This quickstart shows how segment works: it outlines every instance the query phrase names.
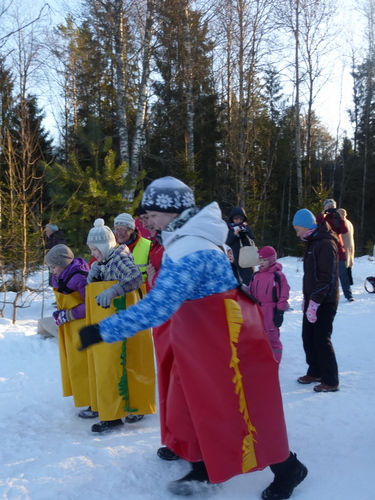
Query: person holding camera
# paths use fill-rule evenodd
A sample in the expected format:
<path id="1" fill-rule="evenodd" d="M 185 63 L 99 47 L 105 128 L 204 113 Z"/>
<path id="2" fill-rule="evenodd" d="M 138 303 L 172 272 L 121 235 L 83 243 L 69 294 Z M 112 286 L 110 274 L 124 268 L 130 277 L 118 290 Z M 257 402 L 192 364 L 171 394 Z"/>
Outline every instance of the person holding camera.
<path id="1" fill-rule="evenodd" d="M 235 267 L 237 266 L 240 277 L 243 283 L 248 286 L 254 271 L 254 267 L 243 268 L 238 265 L 239 259 L 239 255 L 241 246 L 255 245 L 255 238 L 252 229 L 247 223 L 247 216 L 245 210 L 241 207 L 233 207 L 230 213 L 227 221 L 228 231 L 228 235 L 225 243 L 232 249 Z"/>
<path id="2" fill-rule="evenodd" d="M 317 215 L 316 220 L 318 224 L 324 219 L 329 224 L 331 228 L 338 236 L 338 242 L 337 242 L 339 258 L 339 275 L 341 287 L 345 297 L 349 302 L 353 302 L 354 300 L 350 286 L 350 283 L 346 267 L 346 251 L 343 242 L 342 235 L 348 233 L 348 226 L 345 220 L 337 209 L 336 206 L 336 201 L 333 199 L 325 199 L 323 206 L 323 212 Z"/>

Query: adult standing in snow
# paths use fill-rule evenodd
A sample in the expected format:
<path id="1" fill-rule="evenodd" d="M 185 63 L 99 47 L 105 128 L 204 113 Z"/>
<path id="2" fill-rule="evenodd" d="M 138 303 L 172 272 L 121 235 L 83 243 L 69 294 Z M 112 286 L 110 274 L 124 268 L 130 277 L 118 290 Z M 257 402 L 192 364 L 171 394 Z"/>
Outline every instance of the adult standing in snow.
<path id="1" fill-rule="evenodd" d="M 85 327 L 80 332 L 82 348 L 103 340 L 110 343 L 132 336 L 146 328 L 159 326 L 154 341 L 158 365 L 159 396 L 162 442 L 177 455 L 192 464 L 192 470 L 184 477 L 167 485 L 173 494 L 186 495 L 212 489 L 214 483 L 223 482 L 236 475 L 262 469 L 270 465 L 276 479 L 262 493 L 262 499 L 288 499 L 296 486 L 307 476 L 307 470 L 289 450 L 278 378 L 278 366 L 264 331 L 260 309 L 239 287 L 224 249 L 228 230 L 216 201 L 199 211 L 195 204 L 193 191 L 185 184 L 172 176 L 154 180 L 145 190 L 142 205 L 161 233 L 164 250 L 163 264 L 153 289 L 136 305 L 95 325 Z"/>
<path id="2" fill-rule="evenodd" d="M 320 383 L 313 388 L 317 392 L 334 392 L 339 390 L 339 384 L 338 369 L 335 354 L 331 340 L 334 318 L 336 314 L 339 299 L 338 276 L 338 259 L 337 236 L 324 219 L 317 225 L 315 217 L 308 209 L 300 209 L 294 216 L 293 225 L 297 235 L 306 243 L 304 258 L 303 297 L 303 317 L 302 336 L 304 349 L 308 366 L 307 374 L 298 378 L 300 384 Z"/>
<path id="3" fill-rule="evenodd" d="M 122 418 L 128 415 L 142 415 L 156 413 L 154 356 L 151 333 L 148 329 L 136 337 L 111 344 L 94 345 L 88 352 L 90 383 L 91 409 L 98 412 L 100 421 L 92 426 L 92 432 L 103 432 L 123 424 Z M 95 323 L 120 310 L 129 307 L 141 298 L 138 290 L 142 283 L 142 276 L 134 261 L 132 253 L 126 245 L 118 246 L 113 233 L 109 227 L 105 225 L 103 219 L 97 219 L 87 238 L 87 242 L 92 254 L 96 259 L 92 266 L 87 279 L 86 299 L 87 323 Z"/>
<path id="4" fill-rule="evenodd" d="M 63 396 L 73 396 L 75 407 L 90 406 L 90 398 L 87 353 L 82 353 L 77 351 L 78 330 L 86 324 L 85 317 L 85 289 L 89 266 L 83 258 L 75 258 L 71 249 L 62 243 L 52 247 L 46 256 L 46 260 L 52 276 L 52 285 L 54 289 L 58 310 L 53 313 L 53 317 L 58 329 L 58 339 Z"/>
<path id="5" fill-rule="evenodd" d="M 348 228 L 348 233 L 342 234 L 342 238 L 346 254 L 346 268 L 350 285 L 353 285 L 352 269 L 353 267 L 355 255 L 354 229 L 353 224 L 347 218 L 347 212 L 344 208 L 340 208 L 336 210 L 340 215 L 343 220 L 345 221 Z"/>
<path id="6" fill-rule="evenodd" d="M 324 201 L 323 212 L 317 215 L 316 220 L 318 224 L 324 219 L 327 221 L 330 227 L 336 234 L 338 236 L 337 241 L 339 261 L 339 276 L 342 290 L 346 299 L 350 302 L 354 301 L 346 268 L 346 254 L 342 236 L 348 232 L 348 226 L 345 220 L 341 216 L 336 207 L 336 203 L 334 199 L 328 199 Z"/>
<path id="7" fill-rule="evenodd" d="M 229 229 L 226 241 L 226 244 L 231 247 L 234 258 L 234 263 L 237 267 L 242 281 L 247 287 L 254 272 L 254 267 L 242 268 L 238 265 L 239 259 L 239 254 L 241 246 L 247 246 L 251 244 L 255 244 L 255 239 L 251 228 L 247 222 L 247 216 L 245 210 L 241 207 L 233 207 L 229 215 L 227 224 Z"/>

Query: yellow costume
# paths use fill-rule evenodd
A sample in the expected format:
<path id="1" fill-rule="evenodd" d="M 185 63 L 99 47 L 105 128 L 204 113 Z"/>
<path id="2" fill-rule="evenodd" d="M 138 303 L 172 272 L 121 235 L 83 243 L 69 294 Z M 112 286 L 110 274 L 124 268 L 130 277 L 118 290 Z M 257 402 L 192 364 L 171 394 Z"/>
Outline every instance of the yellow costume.
<path id="1" fill-rule="evenodd" d="M 145 330 L 133 338 L 111 344 L 101 343 L 93 346 L 87 350 L 88 354 L 90 394 L 90 403 L 93 411 L 98 411 L 100 420 L 107 421 L 123 418 L 128 414 L 152 414 L 156 412 L 155 395 L 155 374 L 153 345 L 150 330 Z M 86 288 L 86 321 L 88 325 L 97 323 L 116 312 L 113 300 L 109 309 L 104 309 L 96 304 L 95 297 L 100 293 L 114 285 L 118 281 L 103 281 L 89 283 Z M 124 296 L 126 308 L 139 301 L 139 291 L 133 291 Z M 119 390 L 120 380 L 122 389 L 126 386 L 126 394 L 121 396 Z M 124 355 L 126 350 L 126 360 Z"/>
<path id="2" fill-rule="evenodd" d="M 65 323 L 58 327 L 58 340 L 60 360 L 63 396 L 73 396 L 75 407 L 90 406 L 89 372 L 88 369 L 88 357 L 86 352 L 77 350 L 77 345 L 80 345 L 78 331 L 85 326 L 86 322 L 85 318 Z M 65 294 L 58 292 L 56 287 L 54 290 L 58 309 L 71 309 L 84 302 L 81 295 L 78 291 L 69 294 Z"/>

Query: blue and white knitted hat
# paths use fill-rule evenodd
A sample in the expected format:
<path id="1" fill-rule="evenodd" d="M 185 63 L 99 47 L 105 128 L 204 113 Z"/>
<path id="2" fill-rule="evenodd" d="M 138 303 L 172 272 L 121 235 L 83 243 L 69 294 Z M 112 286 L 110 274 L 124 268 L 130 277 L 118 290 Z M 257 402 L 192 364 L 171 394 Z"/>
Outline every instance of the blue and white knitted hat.
<path id="1" fill-rule="evenodd" d="M 181 181 L 171 176 L 167 176 L 155 180 L 145 190 L 142 200 L 142 207 L 146 210 L 150 211 L 176 213 L 181 213 L 186 209 L 195 206 L 195 199 L 193 191 L 185 184 Z"/>

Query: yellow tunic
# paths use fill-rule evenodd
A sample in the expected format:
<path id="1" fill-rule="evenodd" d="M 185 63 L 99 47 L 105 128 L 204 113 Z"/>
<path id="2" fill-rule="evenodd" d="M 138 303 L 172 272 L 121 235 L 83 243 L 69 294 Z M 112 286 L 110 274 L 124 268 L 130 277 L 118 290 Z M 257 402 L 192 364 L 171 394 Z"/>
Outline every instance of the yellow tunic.
<path id="1" fill-rule="evenodd" d="M 104 342 L 90 346 L 87 350 L 89 367 L 90 395 L 91 407 L 93 411 L 98 411 L 100 420 L 114 420 L 125 417 L 131 408 L 133 414 L 152 414 L 156 412 L 155 395 L 155 374 L 153 344 L 150 330 L 146 330 L 129 339 L 125 340 L 126 346 L 126 366 L 121 365 L 121 356 L 123 348 L 123 342 L 108 344 Z M 118 281 L 91 282 L 86 288 L 86 324 L 95 324 L 116 312 L 113 301 L 109 309 L 105 309 L 97 305 L 95 299 L 97 295 Z M 129 399 L 125 401 L 119 392 L 119 384 L 125 368 L 128 383 Z M 125 295 L 126 307 L 138 302 L 139 298 L 138 290 Z"/>
<path id="2" fill-rule="evenodd" d="M 89 374 L 88 367 L 88 359 L 86 351 L 77 351 L 77 345 L 80 345 L 78 331 L 87 324 L 85 318 L 65 323 L 58 327 L 58 340 L 60 361 L 63 396 L 73 396 L 74 403 L 75 407 L 90 406 Z M 71 309 L 82 303 L 83 300 L 78 290 L 70 294 L 65 294 L 58 292 L 56 287 L 54 290 L 58 309 Z"/>

